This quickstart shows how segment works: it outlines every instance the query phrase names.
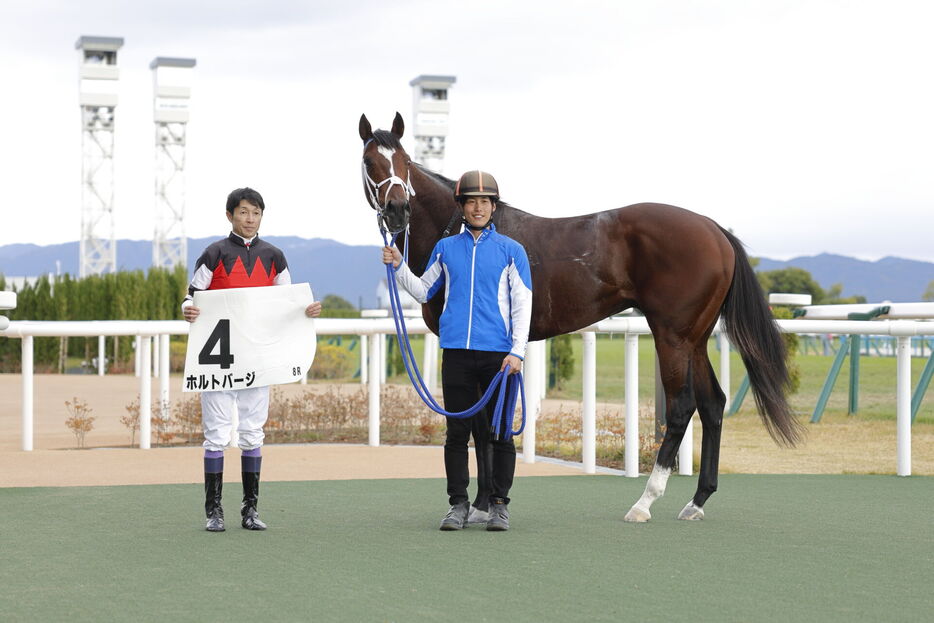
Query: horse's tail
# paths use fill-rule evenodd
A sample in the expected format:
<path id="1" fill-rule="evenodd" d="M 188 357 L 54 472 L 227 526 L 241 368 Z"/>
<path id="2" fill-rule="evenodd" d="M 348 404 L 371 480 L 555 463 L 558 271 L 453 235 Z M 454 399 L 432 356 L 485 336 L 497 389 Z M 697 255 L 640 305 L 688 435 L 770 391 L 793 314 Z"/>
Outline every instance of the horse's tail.
<path id="1" fill-rule="evenodd" d="M 776 442 L 793 447 L 802 438 L 803 429 L 794 416 L 786 398 L 789 381 L 789 374 L 786 362 L 786 347 L 780 332 L 771 314 L 760 286 L 741 242 L 729 232 L 721 228 L 735 251 L 735 264 L 733 280 L 721 310 L 721 317 L 731 343 L 739 352 L 746 369 L 760 415 L 769 433 Z"/>

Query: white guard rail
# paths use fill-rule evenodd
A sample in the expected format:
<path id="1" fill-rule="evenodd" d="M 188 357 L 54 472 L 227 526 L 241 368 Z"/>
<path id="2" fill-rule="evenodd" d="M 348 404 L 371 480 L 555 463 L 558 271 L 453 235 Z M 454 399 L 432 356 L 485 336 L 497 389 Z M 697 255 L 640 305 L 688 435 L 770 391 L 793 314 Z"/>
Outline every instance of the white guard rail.
<path id="1" fill-rule="evenodd" d="M 33 450 L 33 338 L 49 336 L 139 336 L 140 419 L 140 448 L 150 448 L 151 389 L 150 338 L 157 337 L 162 402 L 167 402 L 169 394 L 169 335 L 187 335 L 189 324 L 184 321 L 16 321 L 0 332 L 0 336 L 22 339 L 22 450 Z M 827 333 L 895 336 L 897 340 L 896 419 L 896 473 L 901 476 L 911 475 L 911 362 L 910 337 L 934 334 L 934 323 L 908 320 L 876 321 L 801 320 L 779 320 L 782 331 L 800 334 Z M 643 316 L 607 319 L 578 331 L 584 341 L 582 368 L 583 377 L 582 426 L 583 467 L 586 473 L 595 473 L 596 367 L 596 333 L 625 334 L 625 431 L 638 431 L 638 336 L 651 334 Z M 390 318 L 333 319 L 321 318 L 316 320 L 317 335 L 361 335 L 361 361 L 367 364 L 361 370 L 361 377 L 366 372 L 369 397 L 369 446 L 379 446 L 379 394 L 384 357 L 380 346 L 386 335 L 395 334 L 395 324 Z M 544 391 L 544 342 L 532 342 L 530 346 L 525 366 L 530 385 L 527 389 L 528 420 L 523 440 L 525 462 L 535 462 L 535 425 Z M 625 438 L 625 470 L 628 477 L 638 476 L 638 433 Z M 691 474 L 692 431 L 689 427 L 679 453 L 680 473 Z M 421 318 L 409 317 L 406 324 L 410 334 L 428 334 L 428 329 Z M 729 395 L 729 357 L 721 357 L 719 379 Z M 426 348 L 425 361 L 433 371 L 436 354 Z M 716 327 L 722 353 L 727 353 L 726 338 Z M 103 337 L 99 342 L 99 358 L 103 360 Z M 426 382 L 434 385 L 429 373 Z"/>

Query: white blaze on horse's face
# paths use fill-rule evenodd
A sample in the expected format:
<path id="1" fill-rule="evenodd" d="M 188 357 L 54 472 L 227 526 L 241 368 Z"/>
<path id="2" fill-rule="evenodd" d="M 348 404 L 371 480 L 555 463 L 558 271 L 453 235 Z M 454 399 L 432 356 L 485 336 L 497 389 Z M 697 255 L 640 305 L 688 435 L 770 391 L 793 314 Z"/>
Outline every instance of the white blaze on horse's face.
<path id="1" fill-rule="evenodd" d="M 380 214 L 387 207 L 392 199 L 391 195 L 394 186 L 399 185 L 404 196 L 396 198 L 408 204 L 410 197 L 416 194 L 411 185 L 408 167 L 405 166 L 406 179 L 404 180 L 396 174 L 395 165 L 396 149 L 379 145 L 376 152 L 386 159 L 388 174 L 380 181 L 373 180 L 367 169 L 366 158 L 363 163 L 363 175 L 369 201 L 372 207 Z M 408 161 L 403 164 L 408 165 Z"/>
<path id="2" fill-rule="evenodd" d="M 381 229 L 396 234 L 408 226 L 410 211 L 409 199 L 416 194 L 411 184 L 409 161 L 403 150 L 384 145 L 377 144 L 375 152 L 370 147 L 370 143 L 377 139 L 369 139 L 365 144 L 362 165 L 362 173 L 367 199 L 371 206 L 377 213 L 377 220 Z M 400 176 L 404 170 L 405 180 Z M 382 178 L 380 182 L 373 177 Z M 398 189 L 393 188 L 398 185 Z"/>
<path id="3" fill-rule="evenodd" d="M 390 175 L 394 174 L 393 173 L 393 157 L 395 153 L 395 150 L 391 148 L 381 146 L 377 146 L 377 152 L 384 156 L 389 163 L 390 171 Z"/>

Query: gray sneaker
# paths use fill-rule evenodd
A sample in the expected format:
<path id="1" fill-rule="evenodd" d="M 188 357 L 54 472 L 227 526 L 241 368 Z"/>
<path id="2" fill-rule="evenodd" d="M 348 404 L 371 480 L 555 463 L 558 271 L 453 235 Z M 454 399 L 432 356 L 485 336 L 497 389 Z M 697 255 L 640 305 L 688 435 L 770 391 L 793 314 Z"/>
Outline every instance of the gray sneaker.
<path id="1" fill-rule="evenodd" d="M 486 510 L 481 510 L 471 504 L 467 520 L 467 525 L 472 525 L 487 524 L 489 517 L 489 512 Z"/>
<path id="2" fill-rule="evenodd" d="M 507 504 L 501 501 L 490 503 L 489 516 L 486 526 L 486 531 L 507 531 L 509 528 L 509 514 Z"/>
<path id="3" fill-rule="evenodd" d="M 466 526 L 470 505 L 467 501 L 451 506 L 449 510 L 443 519 L 440 525 L 440 530 L 445 531 L 453 531 L 462 529 Z"/>

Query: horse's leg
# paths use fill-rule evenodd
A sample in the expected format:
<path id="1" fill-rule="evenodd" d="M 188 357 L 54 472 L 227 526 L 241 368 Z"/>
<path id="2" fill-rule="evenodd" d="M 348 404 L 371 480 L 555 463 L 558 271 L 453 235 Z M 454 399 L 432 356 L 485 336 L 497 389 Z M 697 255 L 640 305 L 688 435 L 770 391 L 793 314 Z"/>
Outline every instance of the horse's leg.
<path id="1" fill-rule="evenodd" d="M 717 490 L 719 461 L 719 456 L 722 421 L 726 398 L 717 381 L 706 350 L 706 342 L 695 351 L 693 362 L 693 369 L 698 371 L 694 379 L 694 387 L 698 410 L 703 428 L 700 470 L 697 489 L 693 498 L 680 513 L 678 518 L 684 520 L 700 520 L 704 518 L 704 505 L 711 494 Z"/>
<path id="2" fill-rule="evenodd" d="M 659 335 L 656 339 L 656 345 L 659 355 L 659 362 L 666 399 L 666 429 L 665 436 L 657 454 L 656 461 L 643 494 L 624 517 L 625 522 L 645 522 L 651 518 L 650 506 L 664 494 L 668 479 L 674 467 L 677 452 L 689 421 L 695 410 L 695 402 L 692 375 L 692 364 L 687 353 L 680 348 L 673 348 L 660 346 L 663 342 Z"/>

